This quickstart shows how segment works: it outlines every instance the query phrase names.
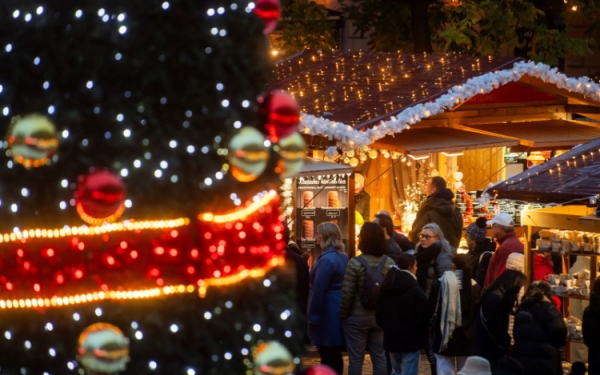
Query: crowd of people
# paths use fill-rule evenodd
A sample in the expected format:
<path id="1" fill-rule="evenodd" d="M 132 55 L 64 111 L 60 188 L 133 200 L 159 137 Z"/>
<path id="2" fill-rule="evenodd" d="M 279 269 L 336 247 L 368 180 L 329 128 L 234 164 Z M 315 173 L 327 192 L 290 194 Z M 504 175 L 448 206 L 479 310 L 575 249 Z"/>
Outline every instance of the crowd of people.
<path id="1" fill-rule="evenodd" d="M 546 275 L 554 272 L 551 261 L 543 256 L 535 262 L 534 280 L 525 291 L 526 280 L 523 268 L 523 245 L 516 236 L 511 215 L 499 212 L 489 222 L 482 217 L 465 229 L 469 253 L 458 255 L 456 249 L 462 233 L 452 201 L 453 196 L 442 178 L 435 177 L 428 183 L 428 198 L 418 214 L 408 238 L 394 231 L 391 216 L 385 211 L 378 212 L 373 221 L 364 223 L 358 237 L 360 255 L 348 260 L 340 231 L 336 223 L 324 222 L 317 227 L 316 241 L 321 251 L 311 268 L 299 272 L 308 273 L 309 288 L 306 321 L 308 339 L 317 348 L 322 362 L 341 375 L 344 369 L 342 350 L 348 353 L 348 375 L 361 375 L 366 352 L 370 355 L 374 375 L 418 375 L 421 353 L 426 354 L 433 375 L 537 374 L 562 375 L 561 348 L 566 344 L 567 328 L 560 310 L 560 301 L 553 296 L 550 287 L 544 280 Z M 584 340 L 590 349 L 589 372 L 600 367 L 600 293 L 594 293 L 583 322 Z M 496 242 L 485 235 L 490 225 Z M 594 284 L 594 292 L 600 292 L 600 281 Z"/>

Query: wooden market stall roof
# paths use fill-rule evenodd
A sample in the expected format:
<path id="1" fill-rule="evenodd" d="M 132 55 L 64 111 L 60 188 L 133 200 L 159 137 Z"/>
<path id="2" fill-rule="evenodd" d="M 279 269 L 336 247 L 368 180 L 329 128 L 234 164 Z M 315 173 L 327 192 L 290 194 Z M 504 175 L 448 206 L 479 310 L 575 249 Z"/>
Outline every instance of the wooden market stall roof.
<path id="1" fill-rule="evenodd" d="M 586 78 L 578 79 L 570 78 L 543 64 L 534 64 L 519 58 L 388 53 L 349 51 L 304 51 L 277 63 L 275 71 L 276 79 L 270 87 L 288 90 L 299 102 L 304 113 L 301 129 L 306 136 L 330 138 L 329 145 L 340 143 L 347 150 L 367 145 L 412 154 L 507 146 L 512 146 L 523 151 L 544 148 L 566 148 L 600 137 L 600 124 L 591 121 L 600 121 L 600 87 Z M 586 117 L 587 122 L 572 119 Z"/>
<path id="2" fill-rule="evenodd" d="M 532 202 L 549 203 L 563 203 L 574 200 L 581 200 L 575 204 L 585 204 L 587 198 L 600 194 L 600 138 L 588 143 L 578 146 L 563 154 L 553 158 L 538 166 L 533 167 L 487 189 L 488 193 L 497 195 L 497 198 L 521 200 Z"/>

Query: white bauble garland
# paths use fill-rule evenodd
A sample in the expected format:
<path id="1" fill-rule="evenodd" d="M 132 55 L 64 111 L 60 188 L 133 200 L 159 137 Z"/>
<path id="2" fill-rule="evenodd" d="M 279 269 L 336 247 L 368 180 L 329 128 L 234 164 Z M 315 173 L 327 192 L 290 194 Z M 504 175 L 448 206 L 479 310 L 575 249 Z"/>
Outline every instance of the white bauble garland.
<path id="1" fill-rule="evenodd" d="M 426 118 L 442 113 L 467 100 L 478 94 L 488 93 L 505 84 L 518 81 L 525 75 L 541 79 L 545 82 L 553 84 L 559 88 L 584 95 L 600 103 L 600 86 L 587 77 L 570 78 L 560 72 L 556 69 L 542 63 L 526 62 L 518 62 L 510 69 L 493 72 L 469 79 L 462 85 L 454 86 L 445 94 L 433 101 L 407 108 L 387 121 L 383 121 L 365 131 L 353 129 L 350 125 L 303 113 L 299 131 L 305 134 L 326 137 L 331 140 L 336 140 L 339 147 L 344 151 L 352 150 L 366 146 L 388 135 L 394 135 Z"/>

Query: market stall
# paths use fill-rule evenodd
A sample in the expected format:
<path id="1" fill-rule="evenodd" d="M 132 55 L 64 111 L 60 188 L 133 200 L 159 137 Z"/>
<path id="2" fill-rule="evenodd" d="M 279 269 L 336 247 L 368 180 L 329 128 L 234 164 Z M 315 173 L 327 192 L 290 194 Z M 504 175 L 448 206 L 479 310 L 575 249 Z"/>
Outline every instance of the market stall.
<path id="1" fill-rule="evenodd" d="M 553 294 L 562 298 L 562 313 L 568 328 L 568 343 L 565 347 L 565 359 L 570 362 L 575 359 L 587 362 L 587 349 L 584 345 L 581 324 L 583 310 L 589 303 L 591 288 L 598 274 L 598 256 L 600 256 L 600 217 L 593 215 L 594 208 L 583 206 L 560 206 L 533 210 L 524 210 L 522 214 L 522 222 L 525 228 L 525 270 L 529 281 L 533 280 L 535 254 L 560 254 L 562 261 L 562 274 L 548 275 L 547 280 L 551 286 Z M 538 231 L 539 238 L 534 248 L 530 246 L 534 229 Z"/>
<path id="2" fill-rule="evenodd" d="M 507 148 L 515 155 L 541 150 L 563 150 L 600 137 L 600 124 L 591 121 L 600 111 L 600 86 L 586 78 L 569 78 L 548 66 L 524 61 L 518 58 L 480 57 L 453 55 L 421 55 L 348 51 L 305 51 L 277 63 L 276 79 L 271 86 L 288 90 L 298 99 L 304 112 L 301 129 L 312 149 L 360 169 L 365 175 L 368 184 L 372 180 L 365 164 L 382 165 L 379 170 L 390 169 L 388 182 L 392 185 L 392 197 L 380 198 L 377 190 L 365 188 L 373 196 L 371 212 L 382 208 L 401 213 L 408 202 L 406 191 L 408 187 L 414 188 L 428 175 L 437 174 L 446 178 L 453 188 L 460 181 L 468 191 L 482 190 L 491 181 L 504 180 L 508 168 L 511 175 L 516 164 L 506 168 L 505 157 Z"/>

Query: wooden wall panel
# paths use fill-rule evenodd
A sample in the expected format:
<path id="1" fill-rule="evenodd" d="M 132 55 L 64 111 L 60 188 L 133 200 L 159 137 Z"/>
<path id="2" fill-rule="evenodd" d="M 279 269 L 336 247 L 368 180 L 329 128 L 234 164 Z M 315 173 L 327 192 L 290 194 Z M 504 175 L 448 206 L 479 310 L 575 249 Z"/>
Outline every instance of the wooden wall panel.
<path id="1" fill-rule="evenodd" d="M 495 183 L 505 178 L 505 167 L 503 155 L 504 155 L 504 147 L 494 148 L 471 150 L 464 151 L 464 155 L 457 157 L 457 161 L 460 171 L 464 173 L 463 182 L 466 186 L 466 191 L 485 189 L 490 182 Z"/>

